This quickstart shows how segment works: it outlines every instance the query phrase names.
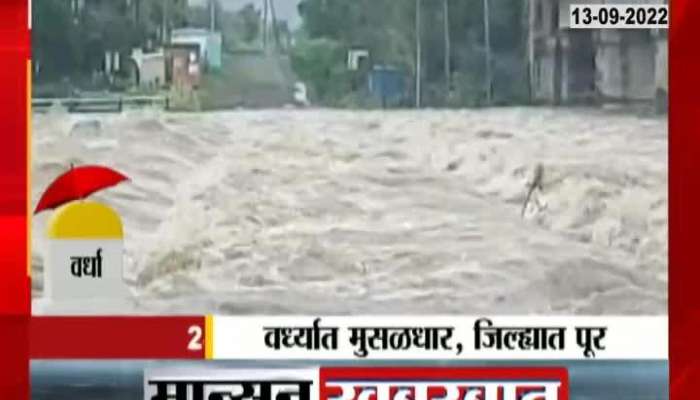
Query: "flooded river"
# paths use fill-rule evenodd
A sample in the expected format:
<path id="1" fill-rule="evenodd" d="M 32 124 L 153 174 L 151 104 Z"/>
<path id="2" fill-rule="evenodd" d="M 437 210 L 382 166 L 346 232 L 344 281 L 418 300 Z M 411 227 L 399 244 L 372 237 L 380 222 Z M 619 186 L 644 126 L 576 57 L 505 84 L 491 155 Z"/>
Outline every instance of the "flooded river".
<path id="1" fill-rule="evenodd" d="M 389 111 L 278 110 L 177 114 L 146 110 L 110 115 L 71 115 L 57 111 L 33 116 L 32 192 L 34 205 L 46 186 L 72 164 L 97 163 L 112 167 L 128 175 L 132 180 L 94 196 L 116 208 L 122 216 L 126 233 L 125 278 L 135 295 L 128 313 L 304 314 L 418 314 L 422 313 L 499 314 L 665 314 L 667 298 L 667 120 L 587 109 L 503 108 L 465 111 Z M 41 297 L 45 225 L 50 212 L 33 218 L 34 297 Z M 543 189 L 521 215 L 528 183 L 538 162 L 544 165 Z M 84 312 L 106 312 L 86 303 Z"/>

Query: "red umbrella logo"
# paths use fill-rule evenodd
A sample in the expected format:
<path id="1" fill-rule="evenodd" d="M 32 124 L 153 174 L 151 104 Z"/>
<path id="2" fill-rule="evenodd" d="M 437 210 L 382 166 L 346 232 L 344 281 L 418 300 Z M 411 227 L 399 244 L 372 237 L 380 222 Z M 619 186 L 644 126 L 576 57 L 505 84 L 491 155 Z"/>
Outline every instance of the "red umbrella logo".
<path id="1" fill-rule="evenodd" d="M 39 201 L 33 214 L 49 209 L 53 209 L 72 201 L 83 199 L 92 194 L 103 189 L 109 188 L 129 179 L 128 177 L 110 168 L 93 165 L 84 165 L 86 166 L 73 167 L 53 181 L 45 191 Z"/>

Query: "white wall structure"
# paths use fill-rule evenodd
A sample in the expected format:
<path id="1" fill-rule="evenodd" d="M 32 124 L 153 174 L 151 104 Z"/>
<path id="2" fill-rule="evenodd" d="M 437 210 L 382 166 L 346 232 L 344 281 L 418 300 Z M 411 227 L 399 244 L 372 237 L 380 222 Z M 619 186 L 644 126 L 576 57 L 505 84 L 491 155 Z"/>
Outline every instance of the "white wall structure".
<path id="1" fill-rule="evenodd" d="M 152 53 L 145 53 L 140 49 L 134 49 L 131 56 L 138 68 L 139 72 L 139 86 L 157 87 L 165 83 L 165 56 L 162 50 Z"/>
<path id="2" fill-rule="evenodd" d="M 593 97 L 603 101 L 654 101 L 660 90 L 667 94 L 668 68 L 667 37 L 664 32 L 654 32 L 650 30 L 616 29 L 574 30 L 569 28 L 569 6 L 573 3 L 601 4 L 601 0 L 530 0 L 529 11 L 529 51 L 531 90 L 533 99 L 549 102 L 564 102 L 573 101 L 580 97 Z"/>

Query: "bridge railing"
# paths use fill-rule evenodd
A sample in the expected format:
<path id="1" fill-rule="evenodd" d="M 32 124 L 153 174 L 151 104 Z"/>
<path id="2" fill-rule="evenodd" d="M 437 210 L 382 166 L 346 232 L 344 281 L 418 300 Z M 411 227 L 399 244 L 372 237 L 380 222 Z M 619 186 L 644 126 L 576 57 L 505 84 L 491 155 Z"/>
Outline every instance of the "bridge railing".
<path id="1" fill-rule="evenodd" d="M 32 98 L 32 109 L 36 111 L 44 111 L 57 105 L 65 108 L 70 112 L 121 112 L 125 109 L 129 109 L 147 107 L 160 107 L 166 110 L 170 109 L 170 102 L 167 96 L 121 96 L 117 97 L 74 98 Z"/>

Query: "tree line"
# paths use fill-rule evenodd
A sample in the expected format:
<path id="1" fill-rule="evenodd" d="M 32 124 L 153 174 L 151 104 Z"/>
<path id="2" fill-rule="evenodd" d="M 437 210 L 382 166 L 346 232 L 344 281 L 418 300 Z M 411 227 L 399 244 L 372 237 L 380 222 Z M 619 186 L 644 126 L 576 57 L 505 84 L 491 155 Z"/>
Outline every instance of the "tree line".
<path id="1" fill-rule="evenodd" d="M 509 0 L 488 0 L 489 10 L 488 22 L 490 62 L 487 67 L 485 0 L 302 0 L 299 4 L 302 26 L 283 50 L 288 51 L 296 75 L 308 85 L 314 100 L 324 105 L 360 106 L 368 102 L 366 72 L 373 65 L 390 65 L 402 71 L 406 78 L 406 106 L 415 103 L 417 74 L 420 82 L 421 106 L 476 106 L 490 100 L 497 104 L 524 101 L 528 96 L 526 44 L 526 3 Z M 146 0 L 87 2 L 83 10 L 76 13 L 69 0 L 42 0 L 33 3 L 33 56 L 36 83 L 69 79 L 73 82 L 89 79 L 94 72 L 101 70 L 106 51 L 129 55 L 134 47 L 158 46 L 168 30 L 183 26 L 209 27 L 214 14 L 216 29 L 222 31 L 225 49 L 229 50 L 246 43 L 257 43 L 265 36 L 261 24 L 262 0 L 257 0 L 235 13 L 224 11 L 219 0 L 211 1 L 218 11 L 212 14 L 205 8 L 189 8 L 186 0 Z M 364 71 L 349 71 L 346 64 L 349 49 L 366 49 L 370 55 Z"/>
<path id="2" fill-rule="evenodd" d="M 74 81 L 86 78 L 95 71 L 101 70 L 106 51 L 129 55 L 134 47 L 154 46 L 163 40 L 163 22 L 170 29 L 186 25 L 186 0 L 132 0 L 128 2 L 119 1 L 85 2 L 81 10 L 74 7 L 79 3 L 66 0 L 42 0 L 34 2 L 32 16 L 33 20 L 32 41 L 33 61 L 35 65 L 35 80 L 42 82 L 64 79 Z"/>
<path id="3" fill-rule="evenodd" d="M 369 51 L 371 65 L 392 65 L 403 71 L 407 77 L 408 98 L 416 98 L 416 74 L 420 74 L 422 106 L 472 106 L 482 104 L 492 95 L 494 103 L 514 103 L 527 99 L 528 91 L 527 83 L 526 30 L 527 25 L 525 3 L 508 0 L 441 0 L 303 0 L 298 7 L 304 23 L 291 58 L 296 72 L 307 82 L 318 101 L 329 104 L 341 104 L 365 98 L 360 92 L 366 90 L 364 82 L 345 67 L 347 49 L 361 48 Z M 486 26 L 489 32 L 491 61 L 487 67 Z M 489 9 L 488 19 L 485 18 L 485 3 Z M 487 85 L 488 75 L 492 76 L 492 86 Z"/>

